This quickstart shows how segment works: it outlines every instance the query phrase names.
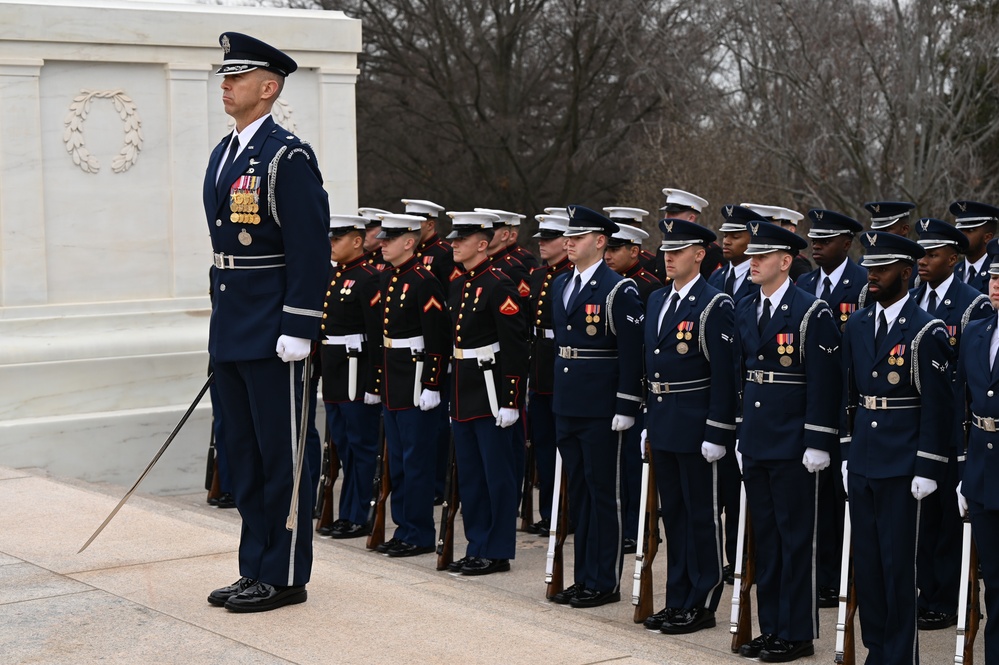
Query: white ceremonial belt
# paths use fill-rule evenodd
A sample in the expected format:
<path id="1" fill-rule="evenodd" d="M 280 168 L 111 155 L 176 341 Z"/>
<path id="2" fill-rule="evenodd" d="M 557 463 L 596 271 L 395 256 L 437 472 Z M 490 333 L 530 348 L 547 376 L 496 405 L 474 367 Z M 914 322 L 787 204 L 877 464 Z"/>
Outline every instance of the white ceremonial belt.
<path id="1" fill-rule="evenodd" d="M 498 341 L 490 345 L 474 348 L 462 348 L 454 347 L 453 352 L 454 358 L 458 360 L 469 359 L 475 359 L 492 360 L 495 354 L 499 352 L 500 346 Z"/>
<path id="2" fill-rule="evenodd" d="M 550 339 L 554 339 L 554 330 L 549 328 L 536 327 L 534 328 L 536 337 L 541 338 Z"/>
<path id="3" fill-rule="evenodd" d="M 219 269 L 259 269 L 285 267 L 284 254 L 253 256 L 241 256 L 227 255 L 223 253 L 213 253 L 214 266 Z"/>
<path id="4" fill-rule="evenodd" d="M 367 334 L 360 334 L 358 335 L 327 335 L 325 340 L 323 340 L 321 344 L 335 346 L 351 346 L 351 348 L 359 348 L 352 346 L 352 343 L 361 342 L 367 342 Z"/>
<path id="5" fill-rule="evenodd" d="M 617 351 L 612 349 L 589 349 L 560 346 L 558 349 L 559 357 L 566 359 L 617 359 Z"/>
<path id="6" fill-rule="evenodd" d="M 651 393 L 657 395 L 688 392 L 703 390 L 710 388 L 710 378 L 706 378 L 696 380 L 680 382 L 648 382 L 648 388 Z"/>
<path id="7" fill-rule="evenodd" d="M 425 347 L 423 336 L 417 336 L 406 338 L 395 338 L 383 337 L 383 344 L 385 348 L 411 349 L 415 353 L 422 353 Z"/>
<path id="8" fill-rule="evenodd" d="M 996 419 L 992 417 L 983 417 L 972 413 L 973 425 L 987 432 L 997 432 L 996 423 Z"/>
<path id="9" fill-rule="evenodd" d="M 893 398 L 872 396 L 860 395 L 860 406 L 868 410 L 910 409 L 919 408 L 920 404 L 920 398 L 916 397 L 907 397 Z"/>
<path id="10" fill-rule="evenodd" d="M 804 385 L 806 382 L 803 374 L 758 370 L 748 370 L 746 374 L 746 380 L 751 383 L 762 384 Z"/>

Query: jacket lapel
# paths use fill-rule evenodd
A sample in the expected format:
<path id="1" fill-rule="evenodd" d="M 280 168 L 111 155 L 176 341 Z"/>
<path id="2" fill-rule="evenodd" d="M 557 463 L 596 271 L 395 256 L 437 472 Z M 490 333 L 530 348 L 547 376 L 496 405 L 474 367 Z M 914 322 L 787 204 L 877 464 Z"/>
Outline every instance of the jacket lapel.
<path id="1" fill-rule="evenodd" d="M 219 209 L 225 204 L 227 199 L 227 194 L 234 182 L 242 175 L 246 174 L 260 176 L 262 181 L 266 173 L 267 164 L 260 163 L 259 157 L 263 143 L 275 124 L 272 117 L 268 116 L 250 139 L 248 144 L 236 158 L 235 162 L 222 172 L 218 180 L 216 193 Z M 223 154 L 228 144 L 227 139 L 222 149 Z"/>
<path id="2" fill-rule="evenodd" d="M 772 303 L 773 314 L 769 322 L 759 338 L 758 348 L 767 343 L 781 331 L 785 329 L 792 307 L 794 296 L 795 286 L 791 284 L 780 303 Z M 762 291 L 759 295 L 762 297 Z"/>

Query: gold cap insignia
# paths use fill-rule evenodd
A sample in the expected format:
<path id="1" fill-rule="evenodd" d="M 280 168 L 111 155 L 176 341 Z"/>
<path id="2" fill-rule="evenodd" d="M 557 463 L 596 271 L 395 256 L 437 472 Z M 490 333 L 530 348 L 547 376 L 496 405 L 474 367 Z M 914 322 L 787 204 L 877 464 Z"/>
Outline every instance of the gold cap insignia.
<path id="1" fill-rule="evenodd" d="M 223 35 L 221 41 L 221 45 L 225 54 L 229 54 L 231 49 L 230 41 L 227 35 Z"/>

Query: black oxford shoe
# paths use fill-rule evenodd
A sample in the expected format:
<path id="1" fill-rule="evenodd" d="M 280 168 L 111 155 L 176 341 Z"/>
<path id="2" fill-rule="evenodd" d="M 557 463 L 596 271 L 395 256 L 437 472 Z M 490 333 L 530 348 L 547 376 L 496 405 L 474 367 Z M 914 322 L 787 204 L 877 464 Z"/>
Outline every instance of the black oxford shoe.
<path id="1" fill-rule="evenodd" d="M 779 638 L 774 638 L 768 646 L 761 651 L 759 657 L 761 662 L 790 662 L 800 658 L 814 655 L 814 648 L 812 640 L 798 641 L 790 641 Z"/>
<path id="2" fill-rule="evenodd" d="M 938 630 L 947 628 L 956 625 L 958 615 L 932 611 L 926 611 L 919 616 L 917 620 L 918 629 L 923 630 Z"/>
<path id="3" fill-rule="evenodd" d="M 240 593 L 231 596 L 225 604 L 225 609 L 239 613 L 260 612 L 272 610 L 288 605 L 305 602 L 307 598 L 307 592 L 305 586 L 275 586 L 259 582 Z"/>
<path id="4" fill-rule="evenodd" d="M 471 557 L 466 556 L 459 559 L 448 564 L 447 569 L 449 572 L 458 573 L 460 572 L 462 567 L 469 561 Z"/>
<path id="5" fill-rule="evenodd" d="M 659 632 L 664 622 L 675 617 L 677 613 L 683 611 L 679 608 L 665 608 L 646 618 L 642 626 L 651 631 Z"/>
<path id="6" fill-rule="evenodd" d="M 817 597 L 817 603 L 819 608 L 834 608 L 838 606 L 839 600 L 839 591 L 831 587 L 819 587 Z"/>
<path id="7" fill-rule="evenodd" d="M 722 574 L 725 584 L 734 585 L 734 564 L 726 564 L 722 569 Z"/>
<path id="8" fill-rule="evenodd" d="M 610 591 L 602 592 L 589 589 L 585 589 L 569 601 L 570 606 L 576 608 L 591 608 L 600 606 L 611 603 L 620 601 L 620 591 Z"/>
<path id="9" fill-rule="evenodd" d="M 367 525 L 354 523 L 345 520 L 339 529 L 333 529 L 330 534 L 333 539 L 347 539 L 367 536 L 370 532 Z"/>
<path id="10" fill-rule="evenodd" d="M 572 599 L 585 590 L 585 588 L 582 584 L 576 583 L 564 589 L 564 590 L 553 595 L 549 600 L 557 604 L 569 604 Z"/>
<path id="11" fill-rule="evenodd" d="M 382 554 L 387 554 L 389 551 L 402 542 L 395 537 L 393 537 L 388 540 L 377 546 L 376 545 L 375 551 Z"/>
<path id="12" fill-rule="evenodd" d="M 764 634 L 755 638 L 749 642 L 740 646 L 739 651 L 739 655 L 748 658 L 758 658 L 760 654 L 776 637 L 771 634 Z"/>
<path id="13" fill-rule="evenodd" d="M 225 492 L 220 495 L 217 500 L 216 507 L 222 509 L 229 509 L 236 508 L 236 505 L 233 494 L 229 492 Z"/>
<path id="14" fill-rule="evenodd" d="M 461 567 L 460 572 L 464 575 L 474 576 L 479 575 L 486 575 L 499 572 L 506 572 L 510 570 L 510 563 L 508 559 L 493 559 L 477 557 L 472 557 Z"/>
<path id="15" fill-rule="evenodd" d="M 208 602 L 213 605 L 221 607 L 224 606 L 230 597 L 239 593 L 256 584 L 256 581 L 242 576 L 238 581 L 233 584 L 217 589 L 211 592 L 208 597 Z"/>
<path id="16" fill-rule="evenodd" d="M 715 612 L 702 608 L 698 608 L 693 610 L 686 610 L 678 613 L 671 619 L 664 622 L 660 629 L 663 634 L 690 634 L 706 628 L 716 627 Z"/>
<path id="17" fill-rule="evenodd" d="M 637 539 L 625 538 L 623 542 L 623 554 L 633 554 L 637 552 Z"/>
<path id="18" fill-rule="evenodd" d="M 400 541 L 399 540 L 395 546 L 388 550 L 387 555 L 394 558 L 415 556 L 430 553 L 435 551 L 434 546 L 425 546 L 423 547 Z"/>

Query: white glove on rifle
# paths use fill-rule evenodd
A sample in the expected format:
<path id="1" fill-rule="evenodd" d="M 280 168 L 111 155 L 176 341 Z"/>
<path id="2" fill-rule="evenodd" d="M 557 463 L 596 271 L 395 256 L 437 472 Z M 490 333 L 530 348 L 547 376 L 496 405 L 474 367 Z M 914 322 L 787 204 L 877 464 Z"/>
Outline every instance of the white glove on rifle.
<path id="1" fill-rule="evenodd" d="M 802 462 L 806 469 L 811 473 L 816 473 L 828 467 L 832 461 L 828 452 L 812 448 L 807 448 L 803 456 Z"/>
<path id="2" fill-rule="evenodd" d="M 427 389 L 424 389 L 420 395 L 419 406 L 422 411 L 428 411 L 440 405 L 440 396 L 439 391 Z"/>
<path id="3" fill-rule="evenodd" d="M 509 427 L 517 422 L 519 418 L 519 411 L 516 409 L 508 408 L 500 408 L 496 420 L 497 427 L 504 428 Z"/>
<path id="4" fill-rule="evenodd" d="M 708 463 L 713 463 L 723 458 L 726 454 L 726 449 L 724 446 L 705 441 L 701 444 L 701 454 Z"/>
<path id="5" fill-rule="evenodd" d="M 284 363 L 302 360 L 308 356 L 311 350 L 311 340 L 284 335 L 280 335 L 277 341 L 276 348 L 276 353 Z"/>
<path id="6" fill-rule="evenodd" d="M 737 464 L 739 469 L 740 475 L 743 473 L 743 459 L 742 454 L 739 448 L 739 441 L 737 438 L 735 446 L 735 453 Z"/>
<path id="7" fill-rule="evenodd" d="M 611 429 L 617 432 L 622 432 L 631 428 L 635 423 L 635 417 L 620 415 L 615 415 L 612 420 Z"/>
<path id="8" fill-rule="evenodd" d="M 646 449 L 647 435 L 647 429 L 643 429 L 640 436 L 640 443 L 639 441 L 640 449 L 640 456 L 644 458 L 645 453 Z"/>
<path id="9" fill-rule="evenodd" d="M 911 486 L 911 492 L 915 499 L 920 500 L 932 494 L 937 488 L 937 481 L 919 476 L 915 476 L 912 481 Z"/>
<path id="10" fill-rule="evenodd" d="M 968 511 L 968 503 L 966 497 L 963 495 L 962 490 L 963 481 L 957 485 L 956 491 L 958 502 L 959 513 L 963 519 L 965 517 Z"/>
<path id="11" fill-rule="evenodd" d="M 363 401 L 365 405 L 376 405 L 381 403 L 381 399 L 380 395 L 375 394 L 366 392 L 364 394 Z"/>
<path id="12" fill-rule="evenodd" d="M 843 483 L 844 490 L 848 496 L 849 495 L 848 484 L 848 473 L 847 460 L 843 460 L 841 464 L 841 472 Z"/>

